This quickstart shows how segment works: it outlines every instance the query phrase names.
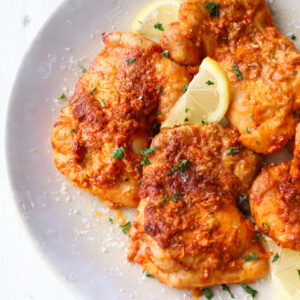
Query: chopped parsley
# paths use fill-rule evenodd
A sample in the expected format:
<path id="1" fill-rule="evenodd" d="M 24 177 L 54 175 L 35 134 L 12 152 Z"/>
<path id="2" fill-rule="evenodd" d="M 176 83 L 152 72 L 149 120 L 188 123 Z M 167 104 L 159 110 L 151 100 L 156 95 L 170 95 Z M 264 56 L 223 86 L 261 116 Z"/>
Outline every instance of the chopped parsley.
<path id="1" fill-rule="evenodd" d="M 246 128 L 246 133 L 249 134 L 250 134 L 249 128 L 247 126 Z"/>
<path id="2" fill-rule="evenodd" d="M 239 209 L 242 213 L 246 215 L 250 215 L 250 211 L 249 204 L 248 195 L 244 193 L 241 193 L 241 194 L 238 199 L 237 205 Z"/>
<path id="3" fill-rule="evenodd" d="M 96 90 L 96 86 L 90 93 L 90 95 L 93 95 Z"/>
<path id="4" fill-rule="evenodd" d="M 140 154 L 143 155 L 149 154 L 153 153 L 156 149 L 156 148 L 157 147 L 153 146 L 149 148 L 145 148 L 145 149 L 140 151 Z"/>
<path id="5" fill-rule="evenodd" d="M 125 151 L 123 147 L 121 145 L 121 147 L 117 149 L 111 153 L 109 154 L 113 157 L 119 160 L 121 160 L 124 156 Z"/>
<path id="6" fill-rule="evenodd" d="M 63 92 L 59 98 L 61 100 L 66 98 L 65 94 Z"/>
<path id="7" fill-rule="evenodd" d="M 265 233 L 264 232 L 265 236 L 269 231 L 269 225 L 265 223 L 262 223 L 262 226 L 264 229 L 265 225 L 267 229 Z"/>
<path id="8" fill-rule="evenodd" d="M 187 89 L 188 91 L 189 84 L 186 84 L 183 89 L 182 92 L 185 93 L 186 93 Z"/>
<path id="9" fill-rule="evenodd" d="M 189 110 L 189 108 L 185 108 L 185 112 L 186 114 Z"/>
<path id="10" fill-rule="evenodd" d="M 98 99 L 100 103 L 102 108 L 106 107 L 106 106 L 102 99 L 98 98 L 100 99 Z"/>
<path id="11" fill-rule="evenodd" d="M 132 225 L 130 221 L 129 220 L 126 224 L 122 225 L 119 226 L 122 228 L 122 232 L 125 234 L 127 234 L 127 231 Z"/>
<path id="12" fill-rule="evenodd" d="M 186 122 L 190 120 L 186 117 L 184 120 Z"/>
<path id="13" fill-rule="evenodd" d="M 272 260 L 272 263 L 276 262 L 278 260 L 279 256 L 279 255 L 280 254 L 276 253 Z"/>
<path id="14" fill-rule="evenodd" d="M 126 61 L 130 64 L 133 64 L 136 60 L 136 58 L 131 58 L 133 59 L 129 59 Z"/>
<path id="15" fill-rule="evenodd" d="M 86 68 L 85 68 L 80 64 L 78 64 L 78 66 L 81 70 L 82 74 L 83 74 L 87 71 Z"/>
<path id="16" fill-rule="evenodd" d="M 158 134 L 160 131 L 161 124 L 157 124 L 156 122 L 152 128 L 152 133 L 154 136 Z"/>
<path id="17" fill-rule="evenodd" d="M 138 19 L 138 23 L 143 24 L 143 22 L 139 20 Z"/>
<path id="18" fill-rule="evenodd" d="M 243 256 L 242 255 L 242 259 L 247 260 L 245 261 L 249 261 L 256 260 L 258 257 L 257 253 L 254 251 L 252 257 L 251 255 Z"/>
<path id="19" fill-rule="evenodd" d="M 237 154 L 238 153 L 238 149 L 237 151 L 234 147 L 230 147 L 227 151 L 227 154 Z"/>
<path id="20" fill-rule="evenodd" d="M 202 289 L 202 291 L 204 294 L 206 298 L 206 299 L 210 300 L 213 296 L 213 295 L 209 288 L 206 288 Z"/>
<path id="21" fill-rule="evenodd" d="M 214 82 L 213 82 L 209 80 L 205 82 L 207 85 L 214 85 Z"/>
<path id="22" fill-rule="evenodd" d="M 177 202 L 178 198 L 179 200 L 179 196 L 176 192 L 172 197 L 172 201 L 175 202 Z"/>
<path id="23" fill-rule="evenodd" d="M 274 57 L 274 55 L 271 55 L 270 58 L 273 59 Z"/>
<path id="24" fill-rule="evenodd" d="M 69 131 L 74 134 L 75 132 L 76 134 L 76 130 L 74 128 Z"/>
<path id="25" fill-rule="evenodd" d="M 254 298 L 257 293 L 257 291 L 253 289 L 249 286 L 245 284 L 242 284 L 241 286 L 244 290 L 245 292 L 251 295 L 253 299 L 254 299 Z"/>
<path id="26" fill-rule="evenodd" d="M 143 178 L 140 178 L 138 181 L 138 183 L 141 183 L 143 180 Z"/>
<path id="27" fill-rule="evenodd" d="M 230 294 L 231 298 L 235 298 L 228 285 L 226 284 L 222 284 L 222 288 L 223 290 L 228 292 Z"/>
<path id="28" fill-rule="evenodd" d="M 181 173 L 185 171 L 186 169 L 186 164 L 188 163 L 188 159 L 184 159 L 186 160 L 182 160 L 182 162 L 178 165 L 179 164 L 175 164 L 175 165 L 167 175 L 169 176 L 173 175 L 176 171 L 179 173 Z"/>
<path id="29" fill-rule="evenodd" d="M 163 58 L 164 57 L 168 57 L 169 55 L 168 51 L 166 50 L 165 49 L 162 53 Z"/>
<path id="30" fill-rule="evenodd" d="M 235 75 L 236 75 L 239 80 L 243 80 L 242 74 L 239 70 L 236 63 L 234 63 L 233 66 L 233 71 Z"/>
<path id="31" fill-rule="evenodd" d="M 250 119 L 253 120 L 253 115 L 250 115 Z"/>
<path id="32" fill-rule="evenodd" d="M 150 273 L 145 270 L 143 270 L 143 272 L 147 278 L 152 278 L 153 277 Z"/>
<path id="33" fill-rule="evenodd" d="M 208 121 L 203 121 L 202 119 L 201 124 L 204 125 L 208 125 Z"/>
<path id="34" fill-rule="evenodd" d="M 111 218 L 109 218 L 109 221 L 112 225 L 113 223 L 113 219 Z"/>
<path id="35" fill-rule="evenodd" d="M 121 42 L 117 40 L 113 41 L 117 44 L 119 44 Z"/>
<path id="36" fill-rule="evenodd" d="M 213 216 L 213 212 L 212 211 L 208 213 L 208 215 Z"/>
<path id="37" fill-rule="evenodd" d="M 160 31 L 164 31 L 163 25 L 161 23 L 157 22 L 154 24 L 154 28 L 160 30 Z"/>
<path id="38" fill-rule="evenodd" d="M 294 73 L 295 78 L 296 77 L 298 73 L 299 72 L 295 70 Z"/>
<path id="39" fill-rule="evenodd" d="M 163 94 L 163 92 L 159 86 L 158 85 L 157 89 L 160 94 Z"/>
<path id="40" fill-rule="evenodd" d="M 255 237 L 256 239 L 260 239 L 261 238 L 261 234 L 259 233 L 257 233 Z"/>
<path id="41" fill-rule="evenodd" d="M 145 156 L 143 156 L 141 161 L 140 162 L 141 165 L 149 165 L 150 163 L 149 159 Z"/>
<path id="42" fill-rule="evenodd" d="M 293 34 L 292 33 L 291 38 L 294 42 L 296 40 L 296 36 Z"/>
<path id="43" fill-rule="evenodd" d="M 168 196 L 168 194 L 166 193 L 163 198 L 160 202 L 159 204 L 162 205 L 166 202 L 167 202 L 168 198 L 167 200 Z"/>
<path id="44" fill-rule="evenodd" d="M 208 2 L 207 4 L 206 2 L 206 7 L 208 7 L 210 16 L 215 16 L 213 17 L 219 18 L 219 8 L 220 2 Z"/>
<path id="45" fill-rule="evenodd" d="M 140 175 L 142 172 L 140 166 L 138 166 L 136 167 Z"/>

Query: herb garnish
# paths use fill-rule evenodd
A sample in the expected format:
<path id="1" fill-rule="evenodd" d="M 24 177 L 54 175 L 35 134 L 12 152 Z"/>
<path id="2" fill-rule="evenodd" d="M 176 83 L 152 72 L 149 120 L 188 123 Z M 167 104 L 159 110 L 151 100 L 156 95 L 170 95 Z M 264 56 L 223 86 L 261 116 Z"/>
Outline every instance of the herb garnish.
<path id="1" fill-rule="evenodd" d="M 188 91 L 189 84 L 186 84 L 183 89 L 182 92 L 185 93 L 186 93 L 187 89 Z"/>
<path id="2" fill-rule="evenodd" d="M 164 57 L 168 57 L 169 55 L 168 51 L 166 50 L 165 49 L 162 53 L 163 58 Z"/>
<path id="3" fill-rule="evenodd" d="M 245 292 L 251 295 L 253 299 L 254 299 L 254 298 L 257 293 L 257 291 L 253 289 L 249 286 L 245 284 L 243 284 L 241 285 Z"/>
<path id="4" fill-rule="evenodd" d="M 109 154 L 113 157 L 119 160 L 121 160 L 124 156 L 125 151 L 123 147 L 121 145 L 121 147 L 117 149 L 111 153 Z"/>
<path id="5" fill-rule="evenodd" d="M 186 114 L 189 110 L 189 108 L 185 108 L 185 112 Z"/>
<path id="6" fill-rule="evenodd" d="M 205 82 L 207 85 L 214 85 L 214 82 L 213 82 L 209 80 Z"/>
<path id="7" fill-rule="evenodd" d="M 78 66 L 81 70 L 82 74 L 83 74 L 87 71 L 86 68 L 85 68 L 80 64 L 78 64 Z"/>
<path id="8" fill-rule="evenodd" d="M 157 22 L 154 24 L 154 28 L 160 30 L 160 31 L 164 31 L 163 25 L 161 23 Z"/>
<path id="9" fill-rule="evenodd" d="M 294 72 L 294 76 L 297 76 L 298 72 L 296 69 Z"/>
<path id="10" fill-rule="evenodd" d="M 220 3 L 219 2 L 213 3 L 215 2 L 209 2 L 205 4 L 207 5 L 206 6 L 209 8 L 209 12 L 210 16 L 216 16 L 214 17 L 219 18 L 219 7 Z"/>
<path id="11" fill-rule="evenodd" d="M 249 128 L 247 126 L 246 128 L 246 133 L 249 134 L 250 134 Z"/>
<path id="12" fill-rule="evenodd" d="M 65 94 L 63 92 L 59 98 L 61 100 L 66 98 Z"/>
<path id="13" fill-rule="evenodd" d="M 133 59 L 129 59 L 126 61 L 130 64 L 133 64 L 136 60 L 136 58 L 131 58 Z"/>
<path id="14" fill-rule="evenodd" d="M 145 156 L 143 156 L 141 161 L 140 162 L 141 165 L 149 165 L 150 163 L 149 159 Z"/>
<path id="15" fill-rule="evenodd" d="M 102 99 L 99 98 L 98 100 L 100 103 L 102 108 L 106 107 L 106 106 Z"/>
<path id="16" fill-rule="evenodd" d="M 132 225 L 130 221 L 129 220 L 126 224 L 122 225 L 119 226 L 122 228 L 122 232 L 125 234 L 127 234 L 127 231 Z"/>
<path id="17" fill-rule="evenodd" d="M 71 129 L 70 132 L 74 134 L 75 132 L 76 134 L 76 130 L 75 129 Z"/>
<path id="18" fill-rule="evenodd" d="M 141 183 L 143 180 L 143 178 L 140 178 L 138 181 L 138 183 Z"/>
<path id="19" fill-rule="evenodd" d="M 242 256 L 242 260 L 243 259 L 247 261 L 251 261 L 257 259 L 258 257 L 257 253 L 254 251 L 253 254 L 253 256 L 249 255 L 245 256 Z"/>
<path id="20" fill-rule="evenodd" d="M 111 218 L 109 218 L 109 221 L 112 225 L 113 223 L 113 219 Z"/>
<path id="21" fill-rule="evenodd" d="M 265 223 L 262 223 L 262 226 L 264 229 L 265 225 L 267 229 L 265 233 L 264 231 L 264 233 L 266 236 L 269 231 L 269 225 Z"/>
<path id="22" fill-rule="evenodd" d="M 238 153 L 238 149 L 237 151 L 234 147 L 230 147 L 227 151 L 227 154 L 237 154 Z"/>
<path id="23" fill-rule="evenodd" d="M 291 38 L 294 42 L 296 40 L 296 36 L 293 34 L 292 33 Z"/>
<path id="24" fill-rule="evenodd" d="M 90 93 L 90 95 L 93 95 L 96 90 L 96 86 Z"/>
<path id="25" fill-rule="evenodd" d="M 156 148 L 157 147 L 153 146 L 149 148 L 145 148 L 145 149 L 140 151 L 140 154 L 143 155 L 149 154 L 153 153 L 156 149 Z"/>
<path id="26" fill-rule="evenodd" d="M 153 277 L 150 273 L 145 270 L 143 270 L 143 272 L 147 278 L 152 278 Z"/>
<path id="27" fill-rule="evenodd" d="M 163 94 L 163 92 L 159 86 L 158 85 L 157 89 L 160 94 Z"/>
<path id="28" fill-rule="evenodd" d="M 138 23 L 143 24 L 143 22 L 139 20 L 138 19 Z"/>
<path id="29" fill-rule="evenodd" d="M 178 198 L 179 200 L 179 196 L 176 192 L 172 197 L 172 201 L 175 202 L 177 202 Z"/>
<path id="30" fill-rule="evenodd" d="M 239 80 L 243 80 L 242 74 L 239 70 L 236 63 L 234 63 L 233 66 L 233 71 L 235 75 L 236 75 Z"/>
<path id="31" fill-rule="evenodd" d="M 272 264 L 273 263 L 277 261 L 279 257 L 278 253 L 276 253 L 272 260 Z"/>
<path id="32" fill-rule="evenodd" d="M 179 173 L 181 173 L 185 171 L 186 169 L 186 164 L 188 163 L 188 159 L 184 159 L 186 160 L 181 160 L 183 161 L 179 164 L 181 165 L 175 164 L 174 166 L 169 173 L 166 174 L 169 176 L 170 176 L 176 172 L 177 171 Z"/>
<path id="33" fill-rule="evenodd" d="M 168 194 L 166 193 L 163 198 L 160 202 L 159 204 L 162 205 L 166 202 L 167 202 L 168 198 L 167 200 Z"/>
<path id="34" fill-rule="evenodd" d="M 208 125 L 208 121 L 203 121 L 202 119 L 201 124 L 204 125 Z"/>
<path id="35" fill-rule="evenodd" d="M 222 284 L 222 288 L 223 290 L 228 292 L 230 294 L 231 298 L 235 298 L 228 285 L 226 284 Z"/>
<path id="36" fill-rule="evenodd" d="M 204 294 L 206 298 L 206 299 L 210 300 L 213 296 L 213 295 L 209 288 L 206 288 L 202 289 L 202 291 Z"/>
<path id="37" fill-rule="evenodd" d="M 160 131 L 161 124 L 157 124 L 156 122 L 152 128 L 152 133 L 154 136 L 158 134 Z"/>
<path id="38" fill-rule="evenodd" d="M 253 120 L 253 115 L 250 115 L 250 119 Z"/>
<path id="39" fill-rule="evenodd" d="M 184 120 L 186 122 L 190 120 L 186 117 Z"/>

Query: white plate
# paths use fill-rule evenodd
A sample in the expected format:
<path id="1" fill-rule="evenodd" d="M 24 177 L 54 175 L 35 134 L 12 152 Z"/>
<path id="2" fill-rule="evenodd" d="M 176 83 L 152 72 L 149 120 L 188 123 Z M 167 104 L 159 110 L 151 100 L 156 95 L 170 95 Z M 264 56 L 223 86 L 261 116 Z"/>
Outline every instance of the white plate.
<path id="1" fill-rule="evenodd" d="M 10 179 L 16 202 L 25 225 L 43 256 L 59 276 L 63 280 L 84 299 L 182 299 L 189 298 L 189 292 L 173 290 L 161 284 L 155 279 L 149 279 L 144 276 L 139 265 L 126 263 L 126 255 L 127 237 L 121 231 L 117 224 L 111 225 L 107 219 L 114 214 L 95 198 L 73 187 L 56 169 L 53 163 L 50 137 L 53 125 L 61 107 L 66 105 L 66 101 L 56 101 L 66 87 L 70 90 L 64 93 L 71 94 L 80 72 L 77 66 L 78 59 L 86 68 L 101 48 L 101 33 L 107 31 L 123 31 L 130 30 L 132 20 L 141 9 L 151 1 L 143 0 L 85 0 L 71 0 L 63 3 L 57 10 L 40 32 L 27 53 L 20 68 L 12 93 L 8 114 L 6 133 L 7 159 Z M 300 37 L 299 22 L 300 3 L 296 0 L 269 0 L 279 28 L 287 35 L 294 33 Z M 272 299 L 272 290 L 268 278 L 250 285 L 259 291 L 258 299 Z M 238 299 L 250 299 L 239 286 L 235 285 L 232 289 Z M 228 295 L 222 292 L 220 287 L 215 287 L 215 299 L 230 299 Z M 125 210 L 128 219 L 133 219 L 133 210 Z"/>

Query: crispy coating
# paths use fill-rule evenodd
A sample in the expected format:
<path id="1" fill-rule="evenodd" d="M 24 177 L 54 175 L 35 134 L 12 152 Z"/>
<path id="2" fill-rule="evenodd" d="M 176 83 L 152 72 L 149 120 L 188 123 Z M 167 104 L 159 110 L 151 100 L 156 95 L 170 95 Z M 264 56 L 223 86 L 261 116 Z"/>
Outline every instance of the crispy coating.
<path id="1" fill-rule="evenodd" d="M 288 141 L 295 133 L 297 119 L 294 114 L 300 107 L 300 55 L 292 42 L 280 32 L 275 26 L 265 0 L 220 0 L 218 10 L 213 10 L 211 16 L 206 0 L 188 0 L 180 6 L 179 21 L 183 38 L 189 39 L 208 56 L 218 61 L 227 72 L 231 83 L 231 105 L 227 115 L 232 126 L 238 129 L 241 135 L 240 140 L 247 147 L 259 153 L 266 154 L 279 152 Z M 181 56 L 185 58 L 187 51 L 179 43 L 173 43 L 173 48 L 170 52 L 183 52 Z M 172 41 L 174 33 L 168 30 L 163 42 Z M 185 64 L 182 60 L 178 62 Z"/>
<path id="2" fill-rule="evenodd" d="M 300 123 L 297 127 L 296 140 L 296 146 L 294 152 L 294 157 L 291 163 L 285 162 L 277 166 L 270 166 L 263 169 L 261 173 L 256 179 L 253 184 L 249 196 L 251 212 L 256 222 L 258 227 L 270 237 L 276 241 L 278 245 L 285 248 L 289 248 L 300 251 Z"/>
<path id="3" fill-rule="evenodd" d="M 268 255 L 255 237 L 254 224 L 241 213 L 236 206 L 236 200 L 241 192 L 246 192 L 257 170 L 259 163 L 259 157 L 250 150 L 246 149 L 238 142 L 238 133 L 230 129 L 224 129 L 218 123 L 200 126 L 182 126 L 171 129 L 165 129 L 153 139 L 152 144 L 157 149 L 149 157 L 151 164 L 144 168 L 143 179 L 141 186 L 141 200 L 136 213 L 137 220 L 131 230 L 131 243 L 127 259 L 138 263 L 152 275 L 157 277 L 161 282 L 177 289 L 191 289 L 224 283 L 232 283 L 251 282 L 263 276 L 267 270 L 267 264 L 266 259 Z M 247 261 L 242 258 L 248 255 L 252 256 L 254 251 L 259 257 L 252 261 Z"/>
<path id="4" fill-rule="evenodd" d="M 97 56 L 85 74 L 81 77 L 76 86 L 74 95 L 69 101 L 69 105 L 63 109 L 54 127 L 52 135 L 52 142 L 54 150 L 54 160 L 57 167 L 74 185 L 84 189 L 106 201 L 112 209 L 122 205 L 131 207 L 136 206 L 139 200 L 138 192 L 142 157 L 138 152 L 149 145 L 153 125 L 164 119 L 167 113 L 181 95 L 184 87 L 190 80 L 190 76 L 185 69 L 169 59 L 162 56 L 162 50 L 159 45 L 145 38 L 129 33 L 107 33 L 102 35 L 105 47 Z M 121 160 L 111 156 L 111 152 L 124 147 L 124 156 Z"/>

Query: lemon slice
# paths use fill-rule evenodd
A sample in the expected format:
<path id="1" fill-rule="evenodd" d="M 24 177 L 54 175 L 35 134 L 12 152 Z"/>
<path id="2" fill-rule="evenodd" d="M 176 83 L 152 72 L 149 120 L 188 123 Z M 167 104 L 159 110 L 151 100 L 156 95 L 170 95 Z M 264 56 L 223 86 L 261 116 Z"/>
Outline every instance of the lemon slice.
<path id="1" fill-rule="evenodd" d="M 300 300 L 300 277 L 297 270 L 300 270 L 300 252 L 294 251 L 290 249 L 284 249 L 278 246 L 275 242 L 268 238 L 266 238 L 265 243 L 268 250 L 274 253 L 270 260 L 270 267 L 273 289 L 274 287 L 274 293 L 277 300 Z M 279 255 L 278 259 L 272 263 L 276 253 Z"/>
<path id="2" fill-rule="evenodd" d="M 160 0 L 152 3 L 145 7 L 138 15 L 135 20 L 133 24 L 132 31 L 135 33 L 152 37 L 156 37 L 160 38 L 164 30 L 168 25 L 173 22 L 178 20 L 179 8 L 183 0 Z"/>
<path id="3" fill-rule="evenodd" d="M 229 106 L 230 98 L 230 86 L 227 74 L 217 62 L 207 57 L 203 61 L 198 72 L 189 85 L 185 93 L 176 103 L 169 113 L 166 120 L 162 125 L 162 127 L 173 127 L 174 125 L 187 124 L 197 125 L 207 121 L 212 122 L 219 122 L 224 116 Z"/>

